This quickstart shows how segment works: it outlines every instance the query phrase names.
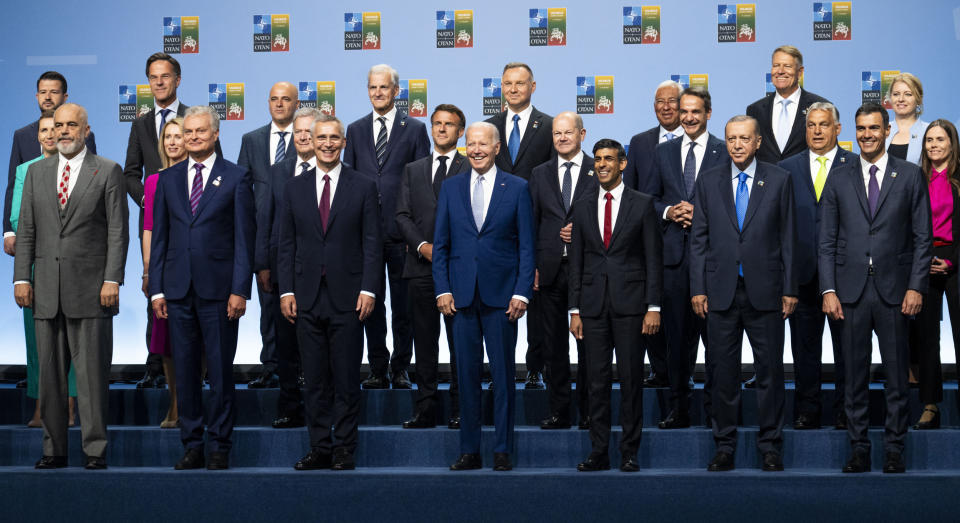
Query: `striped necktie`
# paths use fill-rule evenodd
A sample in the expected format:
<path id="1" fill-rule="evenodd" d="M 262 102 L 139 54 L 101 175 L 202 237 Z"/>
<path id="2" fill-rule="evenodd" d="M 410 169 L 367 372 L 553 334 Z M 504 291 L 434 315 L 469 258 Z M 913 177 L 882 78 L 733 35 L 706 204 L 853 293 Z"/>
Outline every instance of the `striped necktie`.
<path id="1" fill-rule="evenodd" d="M 202 163 L 196 163 L 194 166 L 196 172 L 193 181 L 190 196 L 190 202 L 192 215 L 196 216 L 199 202 L 203 192 L 203 180 L 202 173 L 204 166 Z"/>
<path id="2" fill-rule="evenodd" d="M 378 166 L 382 168 L 385 158 L 387 142 L 386 118 L 382 116 L 377 118 L 377 120 L 380 124 L 380 129 L 377 136 L 375 147 L 375 149 Z"/>

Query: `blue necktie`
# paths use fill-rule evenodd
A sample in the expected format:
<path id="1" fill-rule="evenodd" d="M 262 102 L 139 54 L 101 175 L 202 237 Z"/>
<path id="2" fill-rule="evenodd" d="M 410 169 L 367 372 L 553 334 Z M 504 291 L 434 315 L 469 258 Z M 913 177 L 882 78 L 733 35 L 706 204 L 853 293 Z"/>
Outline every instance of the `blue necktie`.
<path id="1" fill-rule="evenodd" d="M 279 139 L 276 147 L 274 164 L 279 163 L 284 160 L 287 146 L 285 140 L 286 132 L 278 131 Z"/>
<path id="2" fill-rule="evenodd" d="M 749 194 L 746 181 L 749 177 L 745 172 L 740 172 L 738 177 L 739 181 L 737 187 L 735 202 L 737 219 L 739 229 L 742 231 L 746 212 L 748 206 Z M 739 267 L 739 274 L 742 278 L 743 274 L 742 263 Z"/>
<path id="3" fill-rule="evenodd" d="M 665 135 L 666 142 L 674 139 L 675 137 L 674 133 L 672 132 L 667 132 Z"/>
<path id="4" fill-rule="evenodd" d="M 686 197 L 692 199 L 696 176 L 696 159 L 694 151 L 694 148 L 697 144 L 691 140 L 685 160 L 683 168 L 683 178 Z"/>
<path id="5" fill-rule="evenodd" d="M 561 185 L 561 197 L 565 212 L 569 212 L 571 204 L 572 184 L 572 174 L 571 169 L 573 165 L 573 162 L 566 162 L 562 165 L 565 169 Z"/>
<path id="6" fill-rule="evenodd" d="M 163 132 L 163 128 L 166 122 L 167 116 L 173 111 L 165 108 L 160 110 L 161 119 L 160 124 L 158 128 L 158 139 L 161 133 Z"/>
<path id="7" fill-rule="evenodd" d="M 520 132 L 518 123 L 520 118 L 518 114 L 513 116 L 513 128 L 508 143 L 508 148 L 512 163 L 515 163 L 521 139 L 520 136 Z"/>
<path id="8" fill-rule="evenodd" d="M 382 168 L 384 162 L 387 143 L 386 118 L 381 116 L 376 119 L 380 124 L 380 129 L 378 133 L 375 145 L 375 150 L 378 166 Z"/>
<path id="9" fill-rule="evenodd" d="M 477 177 L 472 197 L 471 204 L 474 218 L 477 229 L 480 230 L 483 224 L 484 196 L 482 184 L 484 180 L 483 174 Z"/>
<path id="10" fill-rule="evenodd" d="M 781 100 L 782 108 L 778 124 L 778 128 L 776 138 L 780 150 L 783 151 L 785 148 L 791 132 L 791 123 L 789 120 L 788 106 L 792 101 L 788 99 Z"/>

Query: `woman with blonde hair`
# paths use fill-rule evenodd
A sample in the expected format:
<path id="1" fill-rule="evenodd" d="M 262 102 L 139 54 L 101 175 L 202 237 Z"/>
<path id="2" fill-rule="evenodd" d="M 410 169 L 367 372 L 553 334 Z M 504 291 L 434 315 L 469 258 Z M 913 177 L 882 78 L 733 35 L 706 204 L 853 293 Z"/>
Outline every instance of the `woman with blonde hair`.
<path id="1" fill-rule="evenodd" d="M 919 118 L 923 111 L 923 89 L 922 84 L 916 76 L 907 72 L 895 76 L 886 94 L 885 99 L 894 112 L 894 116 L 891 120 L 891 130 L 886 143 L 887 151 L 890 155 L 919 165 L 921 153 L 923 149 L 922 137 L 929 124 Z"/>

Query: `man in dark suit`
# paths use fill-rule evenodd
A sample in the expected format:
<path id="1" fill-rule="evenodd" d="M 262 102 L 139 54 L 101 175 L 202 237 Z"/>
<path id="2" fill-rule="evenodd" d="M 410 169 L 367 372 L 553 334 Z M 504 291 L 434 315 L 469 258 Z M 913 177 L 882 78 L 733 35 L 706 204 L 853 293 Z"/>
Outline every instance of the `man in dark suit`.
<path id="1" fill-rule="evenodd" d="M 512 62 L 505 65 L 502 73 L 501 88 L 507 103 L 507 109 L 486 120 L 497 128 L 500 139 L 500 147 L 496 157 L 496 165 L 499 170 L 513 174 L 528 181 L 533 169 L 555 156 L 550 129 L 552 117 L 537 110 L 531 103 L 531 98 L 536 89 L 536 83 L 531 69 L 526 63 Z M 535 291 L 527 312 L 527 345 L 526 359 L 527 375 L 525 385 L 527 389 L 544 389 L 541 374 L 545 364 L 543 333 L 534 326 L 541 324 L 537 292 Z"/>
<path id="2" fill-rule="evenodd" d="M 18 129 L 14 132 L 9 165 L 8 181 L 4 198 L 3 221 L 4 250 L 8 255 L 15 256 L 16 233 L 11 226 L 11 209 L 16 170 L 17 166 L 41 156 L 42 152 L 40 145 L 37 139 L 39 128 L 39 119 Z M 63 75 L 55 71 L 46 71 L 37 79 L 37 90 L 36 97 L 41 115 L 50 115 L 68 99 L 67 82 Z M 91 154 L 96 154 L 96 146 L 94 134 L 91 130 L 84 140 L 87 149 Z"/>
<path id="3" fill-rule="evenodd" d="M 293 179 L 285 186 L 279 228 L 278 271 L 282 313 L 296 328 L 305 380 L 304 394 L 311 450 L 293 466 L 298 470 L 329 468 L 340 470 L 354 470 L 361 396 L 359 374 L 363 349 L 363 321 L 372 313 L 376 299 L 373 291 L 382 285 L 383 269 L 376 183 L 340 162 L 340 155 L 345 145 L 343 125 L 336 117 L 322 115 L 312 126 L 317 166 L 315 171 Z"/>
<path id="4" fill-rule="evenodd" d="M 219 132 L 219 119 L 216 111 L 208 106 L 193 106 L 185 112 L 183 131 L 188 160 L 175 165 L 160 176 L 155 197 L 154 222 L 149 269 L 149 289 L 154 310 L 159 318 L 168 318 L 177 379 L 181 437 L 186 453 L 174 467 L 179 470 L 204 467 L 204 418 L 201 358 L 205 355 L 213 405 L 207 420 L 207 428 L 213 449 L 205 463 L 208 469 L 225 469 L 229 467 L 229 454 L 235 417 L 234 402 L 233 361 L 236 350 L 239 318 L 243 315 L 250 295 L 255 232 L 255 219 L 249 173 L 214 152 Z"/>
<path id="5" fill-rule="evenodd" d="M 713 430 L 717 451 L 707 471 L 733 470 L 741 387 L 740 381 L 742 337 L 745 330 L 753 351 L 754 365 L 757 371 L 758 445 L 764 471 L 782 471 L 782 435 L 784 398 L 783 357 L 784 321 L 795 309 L 797 290 L 794 262 L 795 244 L 795 207 L 789 173 L 775 166 L 756 160 L 755 155 L 762 141 L 756 120 L 748 116 L 734 116 L 726 125 L 725 134 L 728 153 L 731 160 L 703 173 L 696 184 L 696 206 L 693 217 L 690 258 L 691 300 L 695 314 L 708 321 L 707 367 L 710 374 Z"/>
<path id="6" fill-rule="evenodd" d="M 756 158 L 762 162 L 775 163 L 799 153 L 805 148 L 805 125 L 804 116 L 810 105 L 816 102 L 827 102 L 827 100 L 800 87 L 800 80 L 803 74 L 803 56 L 797 48 L 789 45 L 783 45 L 774 50 L 772 57 L 771 78 L 776 91 L 768 94 L 747 107 L 746 114 L 757 120 L 762 141 Z"/>
<path id="7" fill-rule="evenodd" d="M 706 131 L 712 112 L 711 96 L 704 87 L 692 87 L 683 91 L 680 97 L 679 112 L 683 133 L 678 137 L 656 146 L 645 192 L 651 195 L 661 224 L 663 235 L 664 293 L 662 302 L 664 310 L 663 327 L 667 344 L 669 385 L 671 389 L 670 410 L 658 426 L 662 429 L 685 428 L 690 426 L 689 408 L 691 391 L 691 379 L 701 338 L 707 344 L 706 322 L 694 315 L 690 303 L 689 253 L 690 245 L 690 227 L 696 203 L 695 183 L 700 174 L 729 161 L 725 143 Z M 709 411 L 709 387 L 705 387 L 705 409 Z"/>
<path id="8" fill-rule="evenodd" d="M 568 322 L 568 254 L 571 238 L 573 205 L 595 196 L 597 184 L 593 169 L 593 159 L 582 151 L 582 143 L 586 134 L 581 117 L 574 112 L 564 112 L 553 118 L 552 129 L 554 149 L 558 152 L 549 161 L 533 169 L 529 182 L 538 241 L 537 248 L 537 270 L 534 287 L 540 301 L 540 324 L 528 327 L 543 331 L 543 346 L 546 363 L 546 375 L 550 401 L 549 416 L 541 421 L 541 429 L 565 429 L 570 427 L 570 402 L 571 391 Z M 588 361 L 581 342 L 577 340 L 578 369 L 576 382 L 579 402 L 580 426 L 585 429 L 589 427 L 587 380 Z"/>
<path id="9" fill-rule="evenodd" d="M 278 82 L 271 87 L 268 100 L 271 122 L 243 135 L 237 165 L 250 172 L 253 183 L 254 201 L 259 217 L 271 195 L 271 185 L 270 170 L 272 166 L 295 154 L 293 120 L 294 114 L 299 106 L 297 87 L 288 82 Z M 260 357 L 263 372 L 247 384 L 249 388 L 270 388 L 278 386 L 279 349 L 289 352 L 289 348 L 278 349 L 276 328 L 278 303 L 274 303 L 274 294 L 266 289 L 270 282 L 265 280 L 258 275 L 257 282 L 258 297 L 261 309 L 260 326 L 262 346 Z M 309 136 L 309 123 L 305 134 Z"/>
<path id="10" fill-rule="evenodd" d="M 523 316 L 530 298 L 535 274 L 534 247 L 535 235 L 530 198 L 526 181 L 496 168 L 494 164 L 501 143 L 496 127 L 486 122 L 477 122 L 467 128 L 466 145 L 471 171 L 448 179 L 442 186 L 438 202 L 433 247 L 433 274 L 438 309 L 446 316 L 453 316 L 454 339 L 460 388 L 460 457 L 451 470 L 481 469 L 480 440 L 481 429 L 480 384 L 484 344 L 495 384 L 493 414 L 495 428 L 494 471 L 512 470 L 510 454 L 513 447 L 515 353 L 518 319 Z"/>
<path id="11" fill-rule="evenodd" d="M 437 310 L 432 273 L 433 241 L 436 209 L 441 186 L 445 179 L 470 170 L 470 163 L 456 151 L 457 141 L 464 134 L 465 119 L 461 110 L 454 105 L 442 104 L 436 107 L 431 117 L 431 132 L 434 143 L 434 152 L 429 156 L 412 162 L 405 167 L 397 207 L 396 223 L 407 244 L 407 257 L 404 264 L 403 278 L 408 281 L 409 301 L 412 316 L 416 366 L 417 399 L 413 417 L 402 424 L 404 428 L 434 428 L 440 402 L 437 394 L 440 317 L 444 318 L 446 336 L 450 357 L 451 381 L 450 391 L 451 413 L 448 419 L 448 428 L 459 429 L 459 403 L 452 319 L 441 315 Z"/>
<path id="12" fill-rule="evenodd" d="M 931 213 L 926 179 L 917 166 L 886 154 L 883 147 L 890 130 L 888 113 L 880 104 L 866 103 L 855 114 L 856 134 L 861 156 L 828 176 L 820 201 L 819 258 L 819 276 L 823 299 L 823 311 L 833 320 L 842 320 L 842 351 L 846 374 L 845 405 L 852 453 L 842 472 L 867 472 L 871 469 L 868 394 L 872 333 L 876 333 L 882 362 L 886 370 L 885 394 L 886 406 L 884 441 L 885 458 L 883 473 L 905 472 L 903 453 L 908 423 L 908 319 L 919 312 L 929 283 L 929 270 L 933 252 Z"/>
<path id="13" fill-rule="evenodd" d="M 267 175 L 270 183 L 261 189 L 269 192 L 257 214 L 257 228 L 254 267 L 262 291 L 270 294 L 274 310 L 277 355 L 277 371 L 280 393 L 278 397 L 277 416 L 271 425 L 275 428 L 291 428 L 304 426 L 303 405 L 299 384 L 300 359 L 295 327 L 285 319 L 280 311 L 277 274 L 277 254 L 279 238 L 279 218 L 285 185 L 292 178 L 312 172 L 316 166 L 315 151 L 311 129 L 313 122 L 322 114 L 317 108 L 301 108 L 295 112 L 292 122 L 292 140 L 296 152 L 271 166 Z"/>
<path id="14" fill-rule="evenodd" d="M 612 357 L 615 349 L 622 396 L 620 418 L 624 430 L 620 442 L 620 469 L 625 472 L 638 472 L 637 453 L 642 434 L 643 346 L 637 342 L 640 336 L 654 334 L 660 327 L 660 302 L 662 290 L 662 236 L 651 197 L 628 188 L 622 183 L 622 171 L 628 162 L 622 144 L 610 139 L 601 139 L 593 148 L 599 187 L 574 208 L 569 278 L 570 331 L 585 343 L 587 353 L 592 453 L 576 467 L 581 471 L 609 470 L 609 446 L 611 419 L 611 403 Z"/>
<path id="15" fill-rule="evenodd" d="M 797 250 L 796 260 L 799 300 L 794 314 L 789 318 L 794 366 L 796 397 L 794 404 L 794 428 L 800 430 L 821 428 L 820 413 L 822 342 L 825 316 L 823 312 L 817 267 L 819 212 L 819 202 L 826 180 L 849 162 L 856 162 L 856 155 L 838 147 L 837 139 L 841 126 L 836 108 L 828 102 L 816 102 L 809 107 L 806 114 L 806 136 L 807 150 L 780 162 L 779 166 L 790 172 L 796 206 Z M 846 429 L 846 417 L 843 412 L 844 371 L 841 347 L 842 323 L 829 319 L 835 366 L 834 425 L 839 429 Z"/>
<path id="16" fill-rule="evenodd" d="M 646 131 L 636 134 L 631 138 L 628 149 L 628 164 L 622 175 L 626 186 L 642 192 L 650 192 L 651 174 L 656 157 L 654 152 L 657 145 L 681 136 L 683 132 L 680 128 L 679 97 L 683 89 L 678 82 L 667 80 L 659 84 L 655 92 L 654 109 L 658 125 Z M 666 387 L 670 386 L 668 366 L 666 338 L 666 327 L 653 335 L 642 337 L 640 343 L 645 345 L 645 352 L 650 360 L 651 371 L 645 382 L 645 386 L 654 387 Z M 690 364 L 696 364 L 694 359 Z"/>
<path id="17" fill-rule="evenodd" d="M 386 346 L 386 313 L 385 306 L 386 286 L 376 289 L 376 307 L 364 325 L 366 333 L 370 374 L 363 382 L 363 388 L 378 389 L 393 387 L 399 389 L 411 389 L 407 369 L 411 361 L 413 334 L 407 306 L 408 302 L 407 282 L 402 279 L 406 247 L 396 223 L 396 205 L 402 178 L 402 170 L 407 164 L 430 154 L 430 144 L 425 124 L 397 110 L 394 100 L 399 91 L 399 76 L 396 70 L 385 64 L 373 66 L 368 73 L 368 94 L 374 110 L 348 125 L 343 162 L 376 182 L 380 207 L 381 227 L 383 246 L 382 258 L 386 265 L 390 289 L 393 348 L 392 356 Z"/>

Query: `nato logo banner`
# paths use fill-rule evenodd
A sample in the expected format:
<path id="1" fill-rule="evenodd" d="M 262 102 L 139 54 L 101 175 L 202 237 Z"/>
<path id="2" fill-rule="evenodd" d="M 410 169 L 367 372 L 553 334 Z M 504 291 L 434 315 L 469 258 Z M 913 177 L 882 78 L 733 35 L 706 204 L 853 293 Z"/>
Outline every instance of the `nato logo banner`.
<path id="1" fill-rule="evenodd" d="M 208 105 L 214 108 L 218 113 L 221 120 L 243 120 L 244 112 L 244 83 L 219 83 L 221 84 L 210 83 L 208 93 Z"/>
<path id="2" fill-rule="evenodd" d="M 502 94 L 500 77 L 488 77 L 482 79 L 483 85 L 483 104 L 482 115 L 496 115 L 503 111 L 506 107 L 505 101 Z"/>
<path id="3" fill-rule="evenodd" d="M 345 23 L 344 46 L 344 50 L 372 50 L 381 48 L 381 17 L 380 12 L 357 12 L 353 13 L 344 13 L 344 19 Z"/>
<path id="4" fill-rule="evenodd" d="M 756 32 L 756 4 L 718 4 L 718 42 L 755 42 Z"/>
<path id="5" fill-rule="evenodd" d="M 194 16 L 192 17 L 163 17 L 163 52 L 170 54 L 195 54 L 199 52 L 199 17 Z"/>
<path id="6" fill-rule="evenodd" d="M 578 114 L 612 114 L 614 111 L 614 98 L 613 94 L 614 86 L 614 76 L 578 76 L 576 80 L 577 88 L 576 110 Z"/>
<path id="7" fill-rule="evenodd" d="M 814 40 L 851 40 L 852 34 L 852 2 L 813 2 L 813 12 L 814 16 L 813 31 Z"/>
<path id="8" fill-rule="evenodd" d="M 566 8 L 549 8 L 547 9 L 529 9 L 529 46 L 565 46 L 566 42 Z"/>
<path id="9" fill-rule="evenodd" d="M 407 111 L 410 117 L 427 117 L 427 79 L 411 79 L 407 80 L 408 98 L 408 106 Z"/>
<path id="10" fill-rule="evenodd" d="M 670 80 L 677 82 L 685 89 L 694 86 L 698 86 L 707 89 L 708 87 L 708 74 L 687 74 L 683 75 L 677 74 L 670 75 Z"/>
<path id="11" fill-rule="evenodd" d="M 623 44 L 658 44 L 661 42 L 660 31 L 660 6 L 641 6 L 637 7 L 623 7 Z"/>
<path id="12" fill-rule="evenodd" d="M 119 85 L 119 122 L 131 122 L 141 115 L 151 113 L 154 109 L 154 98 L 149 85 Z"/>
<path id="13" fill-rule="evenodd" d="M 398 110 L 405 112 L 409 112 L 409 89 L 408 80 L 400 79 L 398 85 L 398 93 L 394 101 Z"/>
<path id="14" fill-rule="evenodd" d="M 335 116 L 335 81 L 319 81 L 317 82 L 299 82 L 298 95 L 298 99 L 300 103 L 300 107 L 317 108 L 323 113 L 331 116 Z"/>
<path id="15" fill-rule="evenodd" d="M 436 37 L 436 48 L 468 48 L 473 47 L 474 32 L 473 29 L 473 10 L 456 10 L 454 11 L 436 11 L 436 20 L 437 24 Z"/>
<path id="16" fill-rule="evenodd" d="M 283 14 L 278 15 L 253 15 L 253 48 L 254 52 L 282 52 L 289 51 L 289 15 Z"/>
<path id="17" fill-rule="evenodd" d="M 883 104 L 887 109 L 891 108 L 889 101 L 885 99 L 885 95 L 888 91 L 894 77 L 901 73 L 898 71 L 890 70 L 888 71 L 863 71 L 861 83 L 862 103 L 866 103 L 870 102 L 874 103 Z"/>

